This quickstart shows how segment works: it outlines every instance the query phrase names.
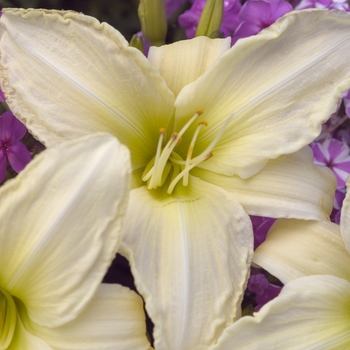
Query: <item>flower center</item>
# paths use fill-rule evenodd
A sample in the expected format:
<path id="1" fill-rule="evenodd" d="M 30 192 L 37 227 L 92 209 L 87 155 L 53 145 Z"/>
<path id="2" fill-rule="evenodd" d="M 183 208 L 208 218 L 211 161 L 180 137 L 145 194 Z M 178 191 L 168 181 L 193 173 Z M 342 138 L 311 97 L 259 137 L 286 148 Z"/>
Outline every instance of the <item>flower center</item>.
<path id="1" fill-rule="evenodd" d="M 5 291 L 0 289 L 0 349 L 7 349 L 11 343 L 14 333 L 16 325 L 16 317 L 17 311 L 15 303 L 12 297 L 9 293 Z"/>
<path id="2" fill-rule="evenodd" d="M 219 132 L 213 140 L 203 152 L 197 156 L 192 158 L 194 147 L 201 129 L 209 124 L 205 121 L 200 121 L 194 133 L 188 149 L 186 159 L 183 159 L 179 154 L 174 151 L 175 147 L 181 142 L 182 136 L 188 129 L 198 118 L 203 112 L 200 110 L 195 113 L 180 131 L 173 133 L 163 149 L 163 144 L 165 136 L 165 129 L 161 128 L 159 132 L 160 134 L 158 142 L 156 154 L 147 165 L 142 176 L 142 181 L 147 182 L 147 189 L 156 189 L 162 186 L 167 178 L 170 177 L 170 183 L 167 191 L 168 195 L 172 193 L 177 183 L 183 178 L 183 185 L 187 187 L 189 180 L 189 173 L 191 169 L 213 156 L 212 150 L 220 139 L 227 126 L 227 125 L 231 118 L 227 118 L 227 120 L 222 126 Z"/>

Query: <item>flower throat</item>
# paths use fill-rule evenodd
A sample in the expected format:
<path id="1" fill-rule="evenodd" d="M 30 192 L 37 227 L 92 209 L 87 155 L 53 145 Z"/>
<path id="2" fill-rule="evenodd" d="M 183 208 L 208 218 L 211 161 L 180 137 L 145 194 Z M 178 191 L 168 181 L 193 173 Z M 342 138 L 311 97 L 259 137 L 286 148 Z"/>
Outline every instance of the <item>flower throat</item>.
<path id="1" fill-rule="evenodd" d="M 160 136 L 158 142 L 156 154 L 147 165 L 142 176 L 142 181 L 147 182 L 147 187 L 149 190 L 158 188 L 162 186 L 167 178 L 171 175 L 170 183 L 167 191 L 168 195 L 172 193 L 177 183 L 183 178 L 183 185 L 187 186 L 189 182 L 189 174 L 190 170 L 197 166 L 197 165 L 213 156 L 212 150 L 220 139 L 227 126 L 227 125 L 231 118 L 228 118 L 221 128 L 219 132 L 205 150 L 199 155 L 193 158 L 192 157 L 194 147 L 200 131 L 204 127 L 208 126 L 207 122 L 203 120 L 199 122 L 191 140 L 185 161 L 174 149 L 182 141 L 182 136 L 188 129 L 198 118 L 203 112 L 202 110 L 198 110 L 190 119 L 179 132 L 174 132 L 167 143 L 164 148 L 162 148 L 166 131 L 163 127 L 159 131 Z"/>

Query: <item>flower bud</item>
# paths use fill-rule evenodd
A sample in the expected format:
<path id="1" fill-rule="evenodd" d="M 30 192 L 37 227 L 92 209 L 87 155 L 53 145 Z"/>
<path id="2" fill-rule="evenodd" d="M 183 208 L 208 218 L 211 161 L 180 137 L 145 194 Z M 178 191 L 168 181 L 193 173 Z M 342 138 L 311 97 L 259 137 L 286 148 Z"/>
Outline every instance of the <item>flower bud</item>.
<path id="1" fill-rule="evenodd" d="M 144 53 L 144 45 L 142 37 L 137 35 L 138 34 L 134 34 L 131 39 L 129 45 L 132 47 L 136 48 L 143 53 Z"/>
<path id="2" fill-rule="evenodd" d="M 138 14 L 141 24 L 141 29 L 143 34 L 152 46 L 160 46 L 164 44 L 167 31 L 167 22 L 166 15 L 165 0 L 141 0 L 139 6 L 138 10 Z"/>
<path id="3" fill-rule="evenodd" d="M 210 36 L 214 32 L 219 30 L 222 22 L 224 5 L 224 0 L 207 0 L 200 19 L 196 32 L 196 36 Z"/>

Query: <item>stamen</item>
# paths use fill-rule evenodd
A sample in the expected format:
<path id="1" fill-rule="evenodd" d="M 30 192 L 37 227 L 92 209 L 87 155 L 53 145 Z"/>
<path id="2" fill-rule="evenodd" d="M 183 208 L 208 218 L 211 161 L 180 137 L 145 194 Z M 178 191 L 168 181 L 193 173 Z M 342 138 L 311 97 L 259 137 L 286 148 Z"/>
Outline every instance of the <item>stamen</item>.
<path id="1" fill-rule="evenodd" d="M 177 175 L 175 179 L 171 182 L 167 191 L 168 194 L 171 194 L 175 186 L 182 177 L 183 177 L 190 172 L 189 171 L 195 167 L 200 163 L 207 160 L 213 156 L 213 153 L 211 152 L 202 157 L 202 155 L 195 158 L 193 159 L 196 159 L 196 162 L 191 164 L 190 166 L 185 168 L 182 172 Z"/>
<path id="2" fill-rule="evenodd" d="M 162 175 L 163 170 L 175 146 L 179 143 L 182 136 L 185 132 L 190 126 L 198 117 L 198 116 L 204 112 L 200 110 L 196 112 L 180 131 L 179 133 L 174 132 L 169 141 L 163 150 L 158 162 L 155 162 L 155 170 L 152 175 L 152 180 L 154 176 L 154 181 L 152 181 L 149 188 L 156 188 L 160 185 L 161 181 Z"/>
<path id="3" fill-rule="evenodd" d="M 203 125 L 206 126 L 209 124 L 205 121 L 200 121 L 197 126 L 189 146 L 185 160 L 173 150 L 182 141 L 182 136 L 189 128 L 193 123 L 204 111 L 199 110 L 189 119 L 179 132 L 174 132 L 171 136 L 163 149 L 162 148 L 165 137 L 165 129 L 161 128 L 159 131 L 160 134 L 155 157 L 149 162 L 144 171 L 142 176 L 142 180 L 147 182 L 147 189 L 155 189 L 163 185 L 171 172 L 170 184 L 167 191 L 168 195 L 172 193 L 176 185 L 182 177 L 184 186 L 187 186 L 189 182 L 189 173 L 192 169 L 213 156 L 212 150 L 216 146 L 235 114 L 230 115 L 221 126 L 218 132 L 205 150 L 197 156 L 193 158 L 194 148 Z"/>
<path id="4" fill-rule="evenodd" d="M 147 181 L 152 175 L 152 174 L 156 172 L 157 166 L 158 161 L 161 153 L 161 149 L 166 130 L 163 128 L 162 127 L 159 131 L 160 135 L 158 142 L 157 148 L 156 155 L 153 162 L 154 166 L 148 171 L 148 166 L 147 166 L 143 174 L 142 179 L 143 181 Z M 148 172 L 145 174 L 146 170 L 147 169 Z M 151 184 L 152 182 L 152 178 L 150 182 Z"/>
<path id="5" fill-rule="evenodd" d="M 231 114 L 225 121 L 223 125 L 221 127 L 218 133 L 206 149 L 198 156 L 192 159 L 190 164 L 191 165 L 187 166 L 187 158 L 186 160 L 186 164 L 185 168 L 181 173 L 177 175 L 173 181 L 171 182 L 167 191 L 168 194 L 171 194 L 175 186 L 182 177 L 186 175 L 189 171 L 202 162 L 212 157 L 213 156 L 212 152 L 211 152 L 220 139 L 226 129 L 228 125 L 231 121 L 234 115 L 235 114 Z"/>
<path id="6" fill-rule="evenodd" d="M 198 123 L 197 129 L 196 129 L 190 144 L 187 155 L 185 169 L 189 167 L 190 165 L 191 159 L 192 153 L 193 155 L 194 145 L 195 143 L 199 134 L 200 130 L 203 125 L 206 126 L 209 124 L 205 121 L 202 121 Z M 188 185 L 189 173 L 190 172 L 186 172 L 183 178 L 183 185 L 186 186 Z"/>

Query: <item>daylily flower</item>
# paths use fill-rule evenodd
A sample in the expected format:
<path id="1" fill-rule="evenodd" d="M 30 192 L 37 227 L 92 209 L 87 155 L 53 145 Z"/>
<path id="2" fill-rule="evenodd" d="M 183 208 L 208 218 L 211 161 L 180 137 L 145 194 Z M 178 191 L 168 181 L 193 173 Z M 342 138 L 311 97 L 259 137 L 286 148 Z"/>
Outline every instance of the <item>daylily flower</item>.
<path id="1" fill-rule="evenodd" d="M 265 242 L 258 248 L 254 256 L 254 262 L 268 271 L 281 280 L 286 285 L 279 296 L 264 307 L 252 317 L 243 318 L 225 331 L 216 349 L 222 350 L 235 348 L 240 349 L 348 349 L 350 345 L 350 307 L 349 303 L 350 295 L 350 195 L 348 190 L 341 213 L 340 226 L 327 221 L 307 221 L 279 219 L 272 227 Z M 350 185 L 350 179 L 346 183 L 349 191 Z"/>
<path id="2" fill-rule="evenodd" d="M 5 179 L 7 167 L 7 160 L 13 169 L 17 172 L 22 171 L 26 165 L 30 162 L 31 156 L 28 150 L 23 143 L 19 141 L 26 133 L 27 131 L 26 127 L 17 119 L 15 117 L 11 111 L 6 111 L 0 118 L 0 183 Z"/>
<path id="3" fill-rule="evenodd" d="M 119 246 L 123 219 L 127 204 L 129 169 L 129 152 L 112 135 L 98 135 L 66 142 L 39 155 L 14 179 L 7 182 L 0 190 L 0 348 L 11 350 L 25 349 L 29 350 L 70 349 L 148 349 L 149 345 L 145 333 L 145 324 L 142 301 L 135 293 L 119 285 L 100 285 L 101 281 Z"/>
<path id="4" fill-rule="evenodd" d="M 154 324 L 154 344 L 157 349 L 207 349 L 215 343 L 224 328 L 240 316 L 240 304 L 247 280 L 253 248 L 253 234 L 248 214 L 271 217 L 288 217 L 320 220 L 328 217 L 331 210 L 336 182 L 331 171 L 312 164 L 312 151 L 306 146 L 320 133 L 321 125 L 335 109 L 342 92 L 350 87 L 350 67 L 345 59 L 350 53 L 349 27 L 350 18 L 346 13 L 315 10 L 291 13 L 258 35 L 242 40 L 230 50 L 230 40 L 201 37 L 151 49 L 148 58 L 127 43 L 120 33 L 108 25 L 78 13 L 57 11 L 4 9 L 0 20 L 1 32 L 0 52 L 1 86 L 10 107 L 34 135 L 48 147 L 69 139 L 99 131 L 108 131 L 130 148 L 133 173 L 133 183 L 120 252 L 129 260 L 137 289 L 144 298 L 147 311 Z"/>

